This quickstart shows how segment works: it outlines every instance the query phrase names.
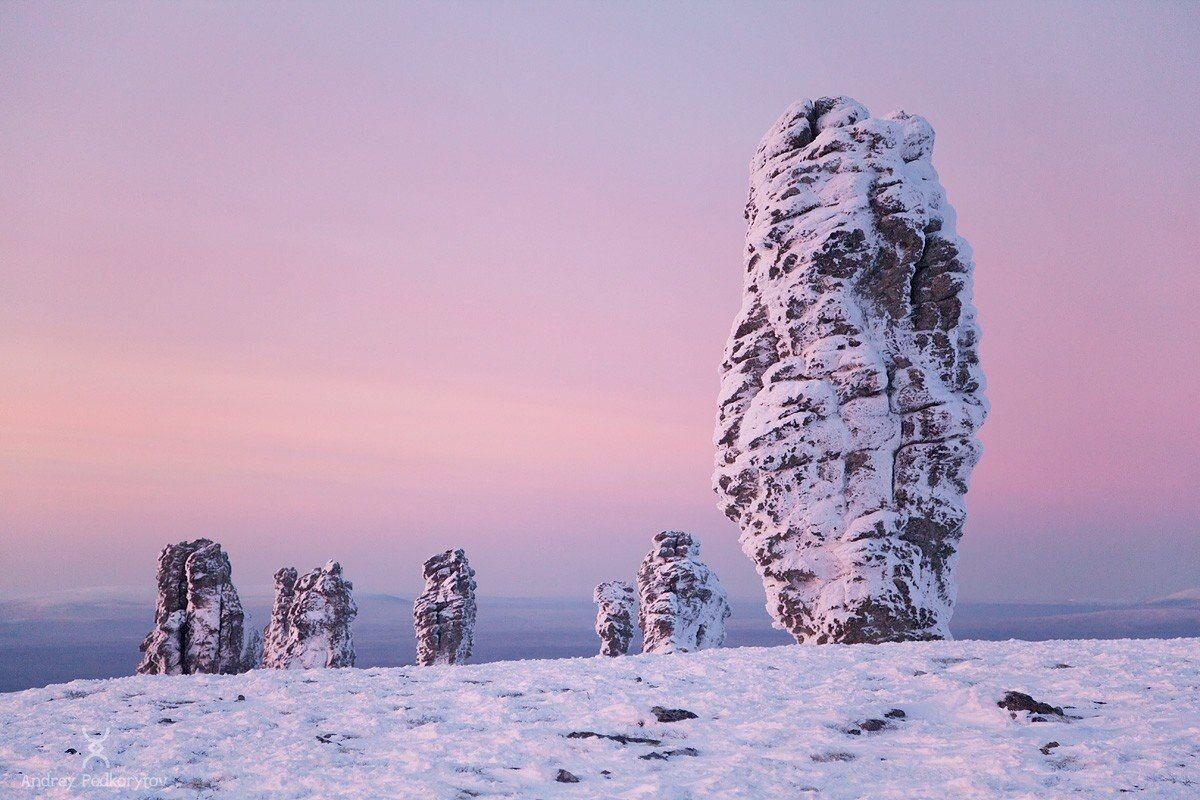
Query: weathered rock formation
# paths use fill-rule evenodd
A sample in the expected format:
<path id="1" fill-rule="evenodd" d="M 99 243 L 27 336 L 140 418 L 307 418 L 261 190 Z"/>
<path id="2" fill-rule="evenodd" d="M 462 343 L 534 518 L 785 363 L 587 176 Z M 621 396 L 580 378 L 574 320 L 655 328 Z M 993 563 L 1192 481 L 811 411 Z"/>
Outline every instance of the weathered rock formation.
<path id="1" fill-rule="evenodd" d="M 425 585 L 423 592 L 415 601 L 413 614 L 417 645 L 417 664 L 427 666 L 437 664 L 457 664 L 467 659 L 471 654 L 476 613 L 474 574 L 462 549 L 440 553 L 425 562 L 423 570 Z"/>
<path id="2" fill-rule="evenodd" d="M 276 668 L 279 660 L 284 652 L 290 631 L 290 609 L 295 597 L 295 587 L 298 577 L 298 571 L 293 567 L 283 567 L 274 574 L 275 593 L 268 623 L 263 635 L 263 667 Z"/>
<path id="3" fill-rule="evenodd" d="M 351 624 L 357 613 L 357 608 L 352 596 L 353 583 L 344 579 L 340 562 L 330 561 L 323 566 L 301 576 L 291 567 L 282 568 L 275 573 L 276 594 L 269 622 L 264 635 L 263 666 L 267 668 L 284 669 L 339 668 L 355 666 L 355 655 Z"/>
<path id="4" fill-rule="evenodd" d="M 253 639 L 246 640 L 244 628 L 244 613 L 237 593 L 231 581 L 231 566 L 228 558 L 219 545 L 206 538 L 165 546 L 160 553 L 157 574 L 158 596 L 155 615 L 155 626 L 139 646 L 143 657 L 137 669 L 138 674 L 188 674 L 209 673 L 230 674 L 244 671 L 254 666 Z"/>
<path id="5" fill-rule="evenodd" d="M 743 303 L 725 351 L 715 441 L 717 448 L 714 485 L 726 514 L 742 528 L 741 544 L 764 580 L 770 614 L 800 642 L 868 642 L 946 638 L 955 594 L 952 574 L 965 516 L 963 496 L 981 448 L 975 434 L 987 411 L 977 350 L 979 334 L 971 301 L 971 251 L 955 231 L 955 217 L 931 164 L 934 131 L 924 119 L 900 111 L 879 119 L 848 97 L 798 101 L 769 130 L 752 161 Z"/>
<path id="6" fill-rule="evenodd" d="M 669 531 L 657 534 L 653 540 L 653 547 L 641 564 L 637 577 L 640 606 L 639 623 L 643 636 L 643 653 L 689 652 L 721 646 L 725 638 L 725 621 L 731 613 L 726 594 L 715 574 L 699 558 L 699 545 L 689 533 Z"/>
<path id="7" fill-rule="evenodd" d="M 600 655 L 611 656 L 627 655 L 634 630 L 634 613 L 637 602 L 637 596 L 634 587 L 625 581 L 611 581 L 599 584 L 595 589 L 593 598 L 598 607 L 595 629 L 601 641 Z"/>

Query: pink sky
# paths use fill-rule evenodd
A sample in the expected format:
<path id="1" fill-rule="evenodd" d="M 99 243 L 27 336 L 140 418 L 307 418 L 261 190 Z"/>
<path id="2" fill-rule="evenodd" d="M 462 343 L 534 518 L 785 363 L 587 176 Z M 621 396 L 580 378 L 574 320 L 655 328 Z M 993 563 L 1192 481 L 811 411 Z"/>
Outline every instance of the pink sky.
<path id="1" fill-rule="evenodd" d="M 0 560 L 9 566 L 5 592 L 149 583 L 161 544 L 205 534 L 227 545 L 239 585 L 266 585 L 277 566 L 340 559 L 359 588 L 411 594 L 424 557 L 451 546 L 466 547 L 486 594 L 586 596 L 598 580 L 631 576 L 656 530 L 691 529 L 735 596 L 756 596 L 757 580 L 708 489 L 717 361 L 739 300 L 746 168 L 759 136 L 794 98 L 845 92 L 880 113 L 899 107 L 927 116 L 939 133 L 934 159 L 974 254 L 992 412 L 972 490 L 959 575 L 963 600 L 1152 597 L 1200 584 L 1198 379 L 1200 209 L 1200 12 L 1194 4 L 837 6 L 517 6 L 115 5 L 4 3 L 0 14 Z"/>

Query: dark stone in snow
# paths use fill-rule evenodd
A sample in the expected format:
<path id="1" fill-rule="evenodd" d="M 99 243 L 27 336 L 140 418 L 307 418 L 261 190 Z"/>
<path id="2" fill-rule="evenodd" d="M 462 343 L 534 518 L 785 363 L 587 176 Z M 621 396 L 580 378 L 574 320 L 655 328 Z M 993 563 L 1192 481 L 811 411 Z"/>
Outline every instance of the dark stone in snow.
<path id="1" fill-rule="evenodd" d="M 661 740 L 642 737 L 627 736 L 622 734 L 613 735 L 600 733 L 589 731 L 577 731 L 566 734 L 566 738 L 575 739 L 598 738 L 612 740 L 624 745 L 633 743 L 640 744 L 646 744 L 654 746 L 662 744 Z"/>
<path id="2" fill-rule="evenodd" d="M 906 713 L 901 709 L 897 708 L 893 708 L 884 714 L 884 717 L 891 719 L 906 719 Z"/>
<path id="3" fill-rule="evenodd" d="M 70 754 L 78 754 L 78 751 L 74 748 L 68 748 L 65 752 L 65 753 Z"/>
<path id="4" fill-rule="evenodd" d="M 653 706 L 651 711 L 659 722 L 675 722 L 690 719 L 697 719 L 698 715 L 690 711 L 683 709 L 670 709 L 659 706 Z"/>
<path id="5" fill-rule="evenodd" d="M 853 753 L 833 751 L 835 752 L 817 753 L 811 754 L 810 757 L 814 762 L 822 763 L 839 762 L 848 762 L 853 760 L 857 757 Z"/>
<path id="6" fill-rule="evenodd" d="M 888 722 L 886 720 L 878 719 L 868 719 L 859 723 L 859 727 L 868 732 L 876 732 L 888 726 Z"/>
<path id="7" fill-rule="evenodd" d="M 667 760 L 672 757 L 677 756 L 689 756 L 694 757 L 699 755 L 699 751 L 692 747 L 663 751 L 656 751 L 638 757 L 642 760 Z"/>
<path id="8" fill-rule="evenodd" d="M 1064 716 L 1063 709 L 1036 700 L 1029 695 L 1020 692 L 1008 691 L 1002 700 L 998 701 L 997 705 L 1011 712 L 1025 711 L 1037 714 L 1050 714 L 1058 716 Z"/>
<path id="9" fill-rule="evenodd" d="M 1050 755 L 1052 749 L 1059 747 L 1061 745 L 1056 741 L 1051 741 L 1046 744 L 1039 749 L 1045 755 Z"/>
<path id="10" fill-rule="evenodd" d="M 579 783 L 580 779 L 575 775 L 564 769 L 559 769 L 555 778 L 556 781 L 560 783 Z"/>

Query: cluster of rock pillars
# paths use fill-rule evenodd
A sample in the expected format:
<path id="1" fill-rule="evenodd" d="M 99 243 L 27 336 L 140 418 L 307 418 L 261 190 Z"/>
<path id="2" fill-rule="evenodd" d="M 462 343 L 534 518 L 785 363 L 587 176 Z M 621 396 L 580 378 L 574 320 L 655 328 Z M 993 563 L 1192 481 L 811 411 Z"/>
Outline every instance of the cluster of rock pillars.
<path id="1" fill-rule="evenodd" d="M 988 412 L 978 354 L 979 331 L 972 299 L 971 247 L 955 232 L 955 217 L 932 165 L 933 130 L 924 119 L 900 111 L 877 119 L 850 97 L 828 97 L 794 103 L 765 135 L 751 163 L 742 303 L 721 362 L 713 485 L 725 514 L 740 526 L 742 548 L 759 569 L 773 621 L 801 643 L 860 643 L 946 638 L 955 595 L 953 571 L 965 519 L 964 495 L 981 447 L 975 434 Z M 248 623 L 231 580 L 230 562 L 218 544 L 204 539 L 169 546 L 160 553 L 155 627 L 142 643 L 141 673 L 232 673 L 254 668 L 352 667 L 355 657 L 350 627 L 357 610 L 339 564 L 333 561 L 302 576 L 289 566 L 275 574 L 276 599 L 263 634 Z M 612 580 L 594 589 L 601 655 L 628 654 L 637 622 L 646 653 L 688 652 L 722 645 L 730 609 L 725 593 L 689 533 L 660 532 L 632 583 Z M 424 566 L 425 589 L 413 605 L 419 665 L 460 663 L 471 654 L 476 612 L 474 573 L 461 549 L 433 556 Z"/>
<path id="2" fill-rule="evenodd" d="M 350 583 L 335 560 L 302 575 L 291 566 L 275 572 L 275 596 L 270 618 L 261 633 L 250 621 L 233 586 L 230 560 L 219 544 L 205 538 L 166 546 L 160 553 L 157 574 L 158 596 L 154 627 L 142 642 L 138 674 L 234 674 L 256 668 L 293 669 L 354 667 L 355 655 L 351 625 L 357 613 Z M 683 652 L 720 646 L 725 638 L 724 622 L 731 615 L 727 598 L 714 573 L 698 557 L 700 548 L 692 536 L 682 532 L 663 532 L 654 537 L 653 547 L 638 569 L 637 588 L 620 580 L 598 585 L 594 596 L 599 608 L 596 625 L 602 655 L 615 656 L 627 654 L 634 636 L 635 615 L 643 635 L 643 652 L 655 653 Z M 424 589 L 414 602 L 413 615 L 418 665 L 459 664 L 471 656 L 476 618 L 475 573 L 462 549 L 440 552 L 423 564 Z"/>

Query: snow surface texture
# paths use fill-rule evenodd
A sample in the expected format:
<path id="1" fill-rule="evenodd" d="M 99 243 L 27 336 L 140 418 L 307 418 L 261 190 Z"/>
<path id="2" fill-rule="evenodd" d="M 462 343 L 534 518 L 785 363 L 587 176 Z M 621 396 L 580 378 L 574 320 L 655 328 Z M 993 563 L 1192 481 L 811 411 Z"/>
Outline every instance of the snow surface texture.
<path id="1" fill-rule="evenodd" d="M 599 584 L 594 591 L 593 599 L 598 607 L 595 628 L 601 642 L 599 655 L 614 656 L 627 655 L 633 635 L 634 615 L 637 604 L 637 595 L 633 586 L 624 581 L 611 581 Z"/>
<path id="2" fill-rule="evenodd" d="M 654 536 L 652 548 L 641 564 L 637 577 L 640 606 L 639 611 L 639 624 L 643 634 L 643 653 L 689 652 L 721 646 L 725 639 L 725 622 L 731 612 L 725 591 L 710 568 L 699 559 L 699 544 L 689 533 L 667 530 Z"/>
<path id="3" fill-rule="evenodd" d="M 265 668 L 286 669 L 338 668 L 354 666 L 355 658 L 351 624 L 357 614 L 357 607 L 352 597 L 353 583 L 344 579 L 340 563 L 332 560 L 299 578 L 294 568 L 282 568 L 275 575 L 276 595 L 265 637 L 263 664 Z"/>
<path id="4" fill-rule="evenodd" d="M 869 642 L 946 638 L 955 595 L 953 571 L 965 516 L 964 493 L 981 448 L 974 434 L 987 413 L 977 349 L 979 334 L 971 301 L 971 251 L 955 231 L 955 219 L 931 162 L 934 133 L 925 119 L 899 112 L 877 119 L 851 98 L 802 100 L 789 108 L 763 139 L 751 166 L 744 299 L 726 348 L 715 438 L 717 449 L 714 484 L 726 514 L 741 525 L 743 550 L 755 563 L 766 587 L 769 613 L 800 642 Z"/>
<path id="5" fill-rule="evenodd" d="M 102 746 L 109 767 L 93 759 L 86 773 L 159 782 L 152 790 L 103 793 L 105 797 L 258 798 L 632 798 L 662 800 L 717 798 L 868 798 L 872 800 L 1120 797 L 1196 798 L 1200 769 L 1200 639 L 1049 642 L 911 642 L 880 645 L 719 649 L 705 653 L 497 663 L 456 668 L 403 668 L 298 672 L 257 670 L 237 676 L 142 676 L 75 683 L 0 695 L 0 795 L 9 798 L 98 797 L 103 792 L 80 786 L 91 735 L 110 731 Z M 1064 711 L 1064 715 L 1009 712 L 996 705 L 1012 690 Z M 74 785 L 34 789 L 24 781 L 71 778 Z M 557 782 L 560 769 L 579 779 L 579 784 Z"/>
<path id="6" fill-rule="evenodd" d="M 157 576 L 158 594 L 154 627 L 139 646 L 144 656 L 137 668 L 138 674 L 155 674 L 236 673 L 251 668 L 256 657 L 256 640 L 245 636 L 243 608 L 231 580 L 231 567 L 228 557 L 217 543 L 206 538 L 167 546 L 160 552 Z"/>
<path id="7" fill-rule="evenodd" d="M 469 658 L 472 649 L 476 611 L 474 570 L 470 566 L 463 550 L 459 549 L 441 553 L 425 562 L 423 570 L 425 588 L 414 604 L 414 626 L 417 642 L 417 664 L 427 666 L 437 664 L 457 664 Z"/>

